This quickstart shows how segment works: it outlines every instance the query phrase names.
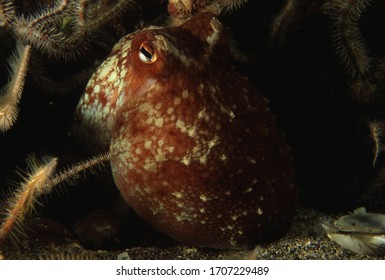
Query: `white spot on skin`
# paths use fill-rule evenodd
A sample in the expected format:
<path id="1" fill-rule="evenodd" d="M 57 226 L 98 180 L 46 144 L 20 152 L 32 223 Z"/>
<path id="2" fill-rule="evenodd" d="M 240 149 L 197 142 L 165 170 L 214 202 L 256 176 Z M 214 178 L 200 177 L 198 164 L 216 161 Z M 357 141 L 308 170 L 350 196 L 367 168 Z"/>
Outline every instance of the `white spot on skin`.
<path id="1" fill-rule="evenodd" d="M 132 157 L 132 161 L 134 162 L 138 162 L 139 161 L 138 157 Z"/>
<path id="2" fill-rule="evenodd" d="M 188 133 L 189 137 L 193 137 L 197 134 L 197 130 L 195 126 L 191 128 L 188 130 Z"/>
<path id="3" fill-rule="evenodd" d="M 185 89 L 182 93 L 182 97 L 183 99 L 187 99 L 189 96 L 189 92 L 186 90 Z"/>
<path id="4" fill-rule="evenodd" d="M 191 164 L 191 157 L 187 155 L 183 157 L 181 161 L 183 164 L 187 166 Z"/>
<path id="5" fill-rule="evenodd" d="M 153 108 L 155 107 L 151 106 L 153 105 L 148 103 L 144 103 L 140 106 L 139 111 L 140 112 L 147 112 L 148 115 L 151 116 L 157 115 L 158 111 Z"/>
<path id="6" fill-rule="evenodd" d="M 128 69 L 127 68 L 123 68 L 122 70 L 121 68 L 120 75 L 120 79 L 123 80 L 125 79 Z"/>
<path id="7" fill-rule="evenodd" d="M 235 238 L 231 238 L 230 240 L 229 238 L 229 244 L 230 242 L 231 246 L 236 247 L 237 244 L 235 240 L 233 239 Z"/>
<path id="8" fill-rule="evenodd" d="M 175 217 L 178 222 L 181 222 L 183 219 L 180 215 L 174 214 Z"/>
<path id="9" fill-rule="evenodd" d="M 204 85 L 201 83 L 198 88 L 198 94 L 201 96 L 203 96 Z"/>
<path id="10" fill-rule="evenodd" d="M 206 40 L 210 47 L 210 50 L 216 43 L 219 38 L 220 34 L 221 34 L 222 26 L 221 24 L 217 19 L 213 18 L 210 23 L 210 25 L 213 31 L 211 35 L 206 38 Z"/>
<path id="11" fill-rule="evenodd" d="M 89 103 L 89 94 L 85 93 L 83 97 L 80 102 L 81 102 L 81 106 L 85 106 L 88 107 L 87 103 Z M 98 86 L 98 90 L 100 90 L 100 86 Z M 94 88 L 94 92 L 95 94 L 95 90 Z"/>
<path id="12" fill-rule="evenodd" d="M 95 85 L 94 89 L 93 87 L 93 91 L 96 95 L 97 94 L 100 92 L 100 85 Z M 88 95 L 87 96 L 88 98 Z"/>
<path id="13" fill-rule="evenodd" d="M 209 150 L 210 149 L 214 147 L 214 146 L 218 145 L 219 142 L 218 139 L 220 137 L 216 136 L 208 143 Z"/>
<path id="14" fill-rule="evenodd" d="M 199 162 L 203 165 L 206 165 L 207 163 L 207 155 L 204 155 L 199 158 Z"/>
<path id="15" fill-rule="evenodd" d="M 186 133 L 187 131 L 186 127 L 184 122 L 180 120 L 177 120 L 176 122 L 176 126 L 182 133 Z"/>
<path id="16" fill-rule="evenodd" d="M 201 156 L 200 150 L 200 146 L 198 145 L 194 146 L 194 147 L 192 151 L 193 154 L 199 157 L 200 156 Z"/>
<path id="17" fill-rule="evenodd" d="M 247 188 L 244 192 L 245 193 L 253 192 L 252 191 L 252 187 Z"/>
<path id="18" fill-rule="evenodd" d="M 179 199 L 183 198 L 183 194 L 180 192 L 173 192 L 172 195 Z"/>
<path id="19" fill-rule="evenodd" d="M 144 147 L 147 149 L 151 149 L 152 141 L 148 140 L 150 141 L 146 141 Z"/>
<path id="20" fill-rule="evenodd" d="M 178 215 L 179 214 L 174 214 L 174 215 L 178 222 L 184 221 L 184 220 L 188 221 L 192 221 L 193 220 L 193 216 L 192 218 L 190 214 L 189 216 L 186 212 L 182 212 Z"/>
<path id="21" fill-rule="evenodd" d="M 181 103 L 181 98 L 179 97 L 175 97 L 173 101 L 173 105 L 176 106 L 180 105 Z"/>
<path id="22" fill-rule="evenodd" d="M 201 193 L 199 197 L 201 201 L 206 202 L 208 201 L 208 197 L 206 195 L 202 194 Z"/>
<path id="23" fill-rule="evenodd" d="M 185 206 L 186 205 L 182 202 L 179 201 L 175 204 L 180 208 L 184 208 Z"/>
<path id="24" fill-rule="evenodd" d="M 209 121 L 210 119 L 210 117 L 207 113 L 206 108 L 202 109 L 201 111 L 199 111 L 198 115 L 198 119 L 205 119 L 205 121 Z"/>
<path id="25" fill-rule="evenodd" d="M 156 163 L 153 161 L 149 161 L 145 163 L 143 167 L 146 171 L 148 171 L 155 172 L 157 167 Z"/>
<path id="26" fill-rule="evenodd" d="M 166 160 L 166 158 L 164 154 L 161 149 L 157 149 L 157 154 L 155 155 L 155 159 L 157 162 L 161 162 Z"/>
<path id="27" fill-rule="evenodd" d="M 105 116 L 109 114 L 110 112 L 110 106 L 104 106 L 104 108 L 102 108 L 102 112 L 103 116 Z"/>
<path id="28" fill-rule="evenodd" d="M 164 121 L 164 119 L 163 118 L 159 118 L 155 120 L 155 126 L 159 127 L 159 128 L 163 127 Z"/>
<path id="29" fill-rule="evenodd" d="M 108 78 L 108 82 L 113 83 L 117 78 L 117 73 L 116 71 L 112 71 Z"/>
<path id="30" fill-rule="evenodd" d="M 98 69 L 100 69 L 97 73 L 97 79 L 100 80 L 96 82 L 100 83 L 98 82 L 101 81 L 103 81 L 106 76 L 107 76 L 110 71 L 110 68 L 109 67 L 105 67 L 106 64 L 102 64 L 100 68 Z"/>

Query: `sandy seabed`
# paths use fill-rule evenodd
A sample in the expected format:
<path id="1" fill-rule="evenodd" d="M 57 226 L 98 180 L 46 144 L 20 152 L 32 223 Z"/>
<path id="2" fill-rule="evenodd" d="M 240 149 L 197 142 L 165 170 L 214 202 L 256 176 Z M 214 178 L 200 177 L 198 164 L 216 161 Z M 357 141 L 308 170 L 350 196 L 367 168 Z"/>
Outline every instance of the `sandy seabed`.
<path id="1" fill-rule="evenodd" d="M 329 239 L 326 234 L 319 230 L 321 219 L 329 218 L 326 215 L 311 209 L 302 209 L 301 207 L 298 211 L 294 221 L 289 231 L 280 239 L 270 243 L 257 246 L 254 250 L 248 251 L 235 251 L 217 250 L 202 248 L 198 248 L 178 243 L 171 244 L 160 248 L 156 246 L 136 247 L 118 250 L 87 250 L 67 233 L 57 234 L 62 230 L 44 222 L 40 223 L 40 230 L 37 230 L 22 242 L 22 246 L 16 247 L 11 244 L 6 245 L 2 248 L 0 257 L 4 259 L 97 259 L 105 260 L 110 259 L 116 259 L 120 256 L 135 260 L 178 259 L 199 259 L 253 259 L 276 260 L 367 260 L 384 259 L 384 257 L 366 256 L 353 253 L 337 244 Z"/>

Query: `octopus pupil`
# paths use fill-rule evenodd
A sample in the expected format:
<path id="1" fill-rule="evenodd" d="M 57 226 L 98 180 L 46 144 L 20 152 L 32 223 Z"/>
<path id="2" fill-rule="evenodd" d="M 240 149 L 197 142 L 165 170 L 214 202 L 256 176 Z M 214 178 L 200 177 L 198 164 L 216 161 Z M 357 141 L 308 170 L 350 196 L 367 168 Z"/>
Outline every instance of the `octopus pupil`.
<path id="1" fill-rule="evenodd" d="M 142 61 L 147 62 L 152 62 L 153 58 L 153 54 L 143 46 L 141 46 L 140 51 L 140 57 Z"/>

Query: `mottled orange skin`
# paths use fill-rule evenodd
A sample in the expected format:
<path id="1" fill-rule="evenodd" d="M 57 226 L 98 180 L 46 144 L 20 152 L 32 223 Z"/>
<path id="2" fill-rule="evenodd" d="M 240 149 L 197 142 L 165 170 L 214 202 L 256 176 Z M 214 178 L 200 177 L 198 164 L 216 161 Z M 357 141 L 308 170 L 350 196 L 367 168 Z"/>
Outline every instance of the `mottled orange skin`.
<path id="1" fill-rule="evenodd" d="M 102 65 L 90 82 L 78 109 L 78 118 L 89 131 L 98 126 L 104 132 L 102 139 L 94 138 L 101 146 L 109 144 L 112 152 L 111 166 L 115 182 L 127 203 L 145 220 L 160 231 L 189 244 L 217 248 L 243 248 L 277 236 L 287 228 L 297 206 L 297 189 L 293 184 L 294 174 L 289 150 L 267 105 L 267 100 L 260 96 L 249 82 L 234 71 L 228 57 L 228 44 L 220 23 L 208 12 L 192 18 L 182 25 L 174 28 L 154 28 L 137 32 L 122 39 L 113 50 L 108 62 Z M 139 55 L 143 44 L 152 50 L 156 60 L 144 64 Z M 115 71 L 120 71 L 113 87 L 105 81 Z M 100 124 L 107 118 L 114 118 L 110 125 Z M 96 85 L 102 86 L 96 93 L 94 89 Z M 106 116 L 101 112 L 107 105 Z"/>
<path id="2" fill-rule="evenodd" d="M 247 2 L 249 0 L 168 0 L 168 11 L 173 18 L 185 19 L 191 16 L 198 15 L 196 14 L 207 12 L 211 12 L 218 15 L 224 10 L 231 10 L 237 8 Z"/>
<path id="3" fill-rule="evenodd" d="M 169 0 L 168 5 L 168 12 L 174 17 L 184 18 L 192 15 L 196 15 L 198 13 L 203 11 L 203 10 L 206 6 L 208 1 L 206 0 L 197 0 L 193 1 L 189 0 Z"/>

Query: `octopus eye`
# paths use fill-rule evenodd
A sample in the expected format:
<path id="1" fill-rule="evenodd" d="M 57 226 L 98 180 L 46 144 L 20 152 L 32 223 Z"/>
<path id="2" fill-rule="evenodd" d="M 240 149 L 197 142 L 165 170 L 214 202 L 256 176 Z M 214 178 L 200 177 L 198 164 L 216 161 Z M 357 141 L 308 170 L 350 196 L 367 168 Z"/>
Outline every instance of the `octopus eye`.
<path id="1" fill-rule="evenodd" d="M 139 53 L 139 57 L 142 62 L 149 64 L 155 62 L 157 58 L 156 52 L 154 48 L 151 43 L 145 42 L 140 46 Z"/>

